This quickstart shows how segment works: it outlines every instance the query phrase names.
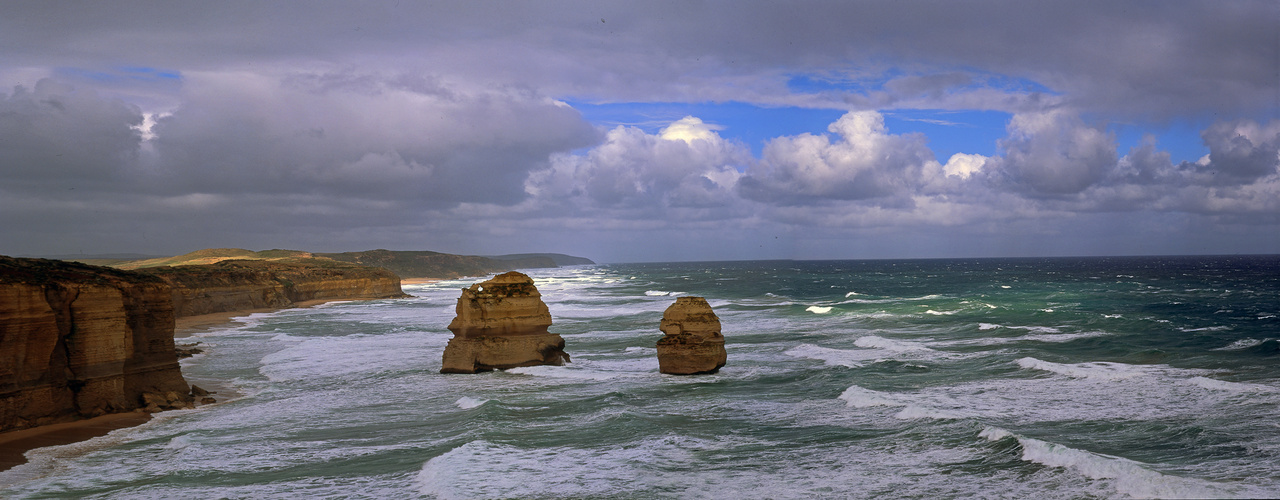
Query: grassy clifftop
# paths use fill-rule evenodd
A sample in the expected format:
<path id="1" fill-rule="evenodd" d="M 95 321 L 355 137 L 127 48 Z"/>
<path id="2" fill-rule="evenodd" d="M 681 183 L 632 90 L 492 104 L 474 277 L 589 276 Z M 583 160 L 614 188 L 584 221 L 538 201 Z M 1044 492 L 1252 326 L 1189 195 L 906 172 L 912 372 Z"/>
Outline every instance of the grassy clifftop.
<path id="1" fill-rule="evenodd" d="M 554 259 L 546 256 L 521 257 L 507 260 L 487 257 L 458 255 L 427 251 L 393 251 L 380 249 L 361 252 L 329 253 L 319 253 L 314 255 L 334 260 L 384 268 L 394 272 L 402 278 L 432 278 L 449 279 L 470 276 L 480 276 L 517 269 L 546 268 L 558 267 Z"/>
<path id="2" fill-rule="evenodd" d="M 122 261 L 94 262 L 125 270 L 216 264 L 225 261 L 262 261 L 304 265 L 319 268 L 346 265 L 370 266 L 389 270 L 401 278 L 424 278 L 449 279 L 470 276 L 479 276 L 519 269 L 552 268 L 567 265 L 593 264 L 592 260 L 562 254 L 546 253 L 515 254 L 488 257 L 451 254 L 431 251 L 394 251 L 381 249 L 357 252 L 321 253 L 281 249 L 258 251 L 230 248 L 203 249 L 178 256 Z"/>

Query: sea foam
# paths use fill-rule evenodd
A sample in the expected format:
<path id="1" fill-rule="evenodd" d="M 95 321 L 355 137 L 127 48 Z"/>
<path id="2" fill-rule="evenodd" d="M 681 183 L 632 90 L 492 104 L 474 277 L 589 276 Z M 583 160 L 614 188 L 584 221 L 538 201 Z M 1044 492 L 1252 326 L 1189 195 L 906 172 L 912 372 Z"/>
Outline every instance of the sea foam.
<path id="1" fill-rule="evenodd" d="M 479 407 L 490 401 L 486 399 L 480 399 L 463 396 L 456 401 L 455 405 L 462 409 L 469 409 Z"/>
<path id="2" fill-rule="evenodd" d="M 1139 498 L 1225 498 L 1251 495 L 1230 486 L 1203 480 L 1187 478 L 1163 474 L 1150 469 L 1148 465 L 1124 458 L 1081 450 L 1050 442 L 1018 435 L 997 427 L 985 427 L 978 436 L 994 442 L 1007 438 L 1015 438 L 1023 450 L 1021 459 L 1051 467 L 1068 468 L 1094 480 L 1108 480 L 1116 491 L 1127 496 Z"/>

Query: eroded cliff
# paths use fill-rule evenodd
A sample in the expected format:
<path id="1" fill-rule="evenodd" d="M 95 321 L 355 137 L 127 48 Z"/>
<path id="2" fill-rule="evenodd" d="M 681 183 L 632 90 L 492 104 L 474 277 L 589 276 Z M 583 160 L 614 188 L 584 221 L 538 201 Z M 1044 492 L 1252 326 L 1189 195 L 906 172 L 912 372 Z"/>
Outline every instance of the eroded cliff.
<path id="1" fill-rule="evenodd" d="M 25 428 L 157 405 L 153 410 L 190 405 L 189 389 L 180 372 L 173 341 L 174 314 L 169 283 L 154 276 L 68 262 L 39 259 L 18 259 L 0 256 L 0 431 Z"/>
<path id="2" fill-rule="evenodd" d="M 226 260 L 212 264 L 146 268 L 138 271 L 160 278 L 172 286 L 171 298 L 176 316 L 181 317 L 223 312 L 290 307 L 304 301 L 393 298 L 404 297 L 398 276 L 384 269 L 316 259 L 306 259 L 293 262 L 278 262 L 259 260 Z"/>
<path id="3" fill-rule="evenodd" d="M 468 373 L 537 365 L 561 365 L 570 359 L 564 351 L 565 342 L 562 337 L 547 331 L 553 320 L 531 277 L 518 272 L 508 272 L 462 290 L 456 309 L 456 316 L 448 327 L 455 335 L 447 345 L 442 358 L 441 373 Z"/>
<path id="4" fill-rule="evenodd" d="M 660 324 L 660 330 L 666 334 L 656 344 L 658 358 L 661 373 L 684 375 L 715 373 L 727 363 L 727 353 L 719 319 L 704 297 L 677 297 L 677 301 L 666 309 Z"/>

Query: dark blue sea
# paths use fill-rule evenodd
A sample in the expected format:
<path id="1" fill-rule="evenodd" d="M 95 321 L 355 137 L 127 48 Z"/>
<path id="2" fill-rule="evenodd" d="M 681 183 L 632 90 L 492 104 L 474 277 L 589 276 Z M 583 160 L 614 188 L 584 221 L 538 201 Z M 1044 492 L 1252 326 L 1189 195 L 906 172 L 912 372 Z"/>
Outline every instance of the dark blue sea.
<path id="1" fill-rule="evenodd" d="M 475 375 L 438 374 L 459 289 L 482 278 L 405 286 L 412 299 L 346 302 L 253 315 L 190 339 L 207 350 L 182 364 L 189 381 L 219 391 L 220 404 L 161 414 L 149 423 L 77 444 L 33 450 L 29 463 L 0 474 L 0 498 L 1122 498 L 1280 497 L 1280 256 L 734 262 L 606 265 L 530 271 L 574 360 L 564 367 L 535 367 Z M 722 320 L 729 363 L 716 375 L 685 377 L 658 374 L 655 348 L 662 311 L 679 295 L 705 296 Z"/>

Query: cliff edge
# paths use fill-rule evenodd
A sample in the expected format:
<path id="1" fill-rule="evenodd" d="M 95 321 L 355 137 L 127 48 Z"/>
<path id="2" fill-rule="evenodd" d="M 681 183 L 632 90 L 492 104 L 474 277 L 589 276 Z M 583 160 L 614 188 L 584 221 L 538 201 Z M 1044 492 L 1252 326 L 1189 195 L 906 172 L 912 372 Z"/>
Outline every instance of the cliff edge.
<path id="1" fill-rule="evenodd" d="M 0 431 L 33 427 L 149 407 L 153 410 L 190 405 L 189 388 L 180 371 L 173 340 L 174 314 L 169 283 L 155 276 L 69 262 L 40 259 L 19 259 L 0 256 Z"/>
<path id="2" fill-rule="evenodd" d="M 244 311 L 256 309 L 292 307 L 301 302 L 319 300 L 373 299 L 408 297 L 402 291 L 399 277 L 384 269 L 336 262 L 325 259 L 296 259 L 288 262 L 260 260 L 225 260 L 212 264 L 144 268 L 137 271 L 160 279 L 171 285 L 171 298 L 175 315 L 181 317 L 224 312 Z"/>

